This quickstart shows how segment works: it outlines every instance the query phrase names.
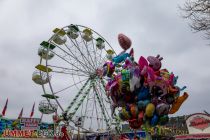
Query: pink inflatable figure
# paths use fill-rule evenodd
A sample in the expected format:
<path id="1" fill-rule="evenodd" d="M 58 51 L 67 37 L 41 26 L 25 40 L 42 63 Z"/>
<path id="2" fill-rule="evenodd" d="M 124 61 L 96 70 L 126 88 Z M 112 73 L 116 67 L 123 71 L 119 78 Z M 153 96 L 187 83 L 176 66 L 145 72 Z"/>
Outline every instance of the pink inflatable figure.
<path id="1" fill-rule="evenodd" d="M 125 63 L 122 67 L 124 68 L 122 69 L 128 69 L 132 67 L 133 65 L 133 64 L 129 58 L 126 58 Z"/>
<path id="2" fill-rule="evenodd" d="M 160 57 L 160 55 L 155 56 L 157 57 L 151 56 L 147 57 L 147 59 L 149 62 L 149 66 L 155 71 L 161 70 L 160 69 L 162 65 L 161 60 L 164 58 Z"/>
<path id="3" fill-rule="evenodd" d="M 139 67 L 141 71 L 141 76 L 142 74 L 145 78 L 145 83 L 149 85 L 150 89 L 151 92 L 153 86 L 159 86 L 163 91 L 163 95 L 161 96 L 163 96 L 167 94 L 168 86 L 168 81 L 163 80 L 162 76 L 161 78 L 159 74 L 160 73 L 159 71 L 161 67 L 161 61 L 163 58 L 158 55 L 157 56 L 157 57 L 150 56 L 147 58 L 149 62 L 149 65 L 146 59 L 142 56 L 140 58 L 138 64 L 139 62 Z"/>

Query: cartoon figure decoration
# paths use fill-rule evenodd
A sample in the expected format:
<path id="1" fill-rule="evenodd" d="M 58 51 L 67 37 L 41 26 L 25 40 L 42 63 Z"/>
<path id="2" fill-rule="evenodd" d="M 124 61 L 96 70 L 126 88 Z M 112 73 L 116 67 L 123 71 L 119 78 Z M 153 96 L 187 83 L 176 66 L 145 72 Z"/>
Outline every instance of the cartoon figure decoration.
<path id="1" fill-rule="evenodd" d="M 111 97 L 112 105 L 112 117 L 114 113 L 115 108 L 119 108 L 119 112 L 118 115 L 121 120 L 128 122 L 131 128 L 136 129 L 140 129 L 144 125 L 154 126 L 159 125 L 165 125 L 169 119 L 168 114 L 173 114 L 178 111 L 183 102 L 188 98 L 188 92 L 181 93 L 186 87 L 181 88 L 175 84 L 177 84 L 178 75 L 177 77 L 171 72 L 164 68 L 162 68 L 162 62 L 163 58 L 159 55 L 155 56 L 149 56 L 146 58 L 141 55 L 137 63 L 134 59 L 134 52 L 133 48 L 130 49 L 132 41 L 126 36 L 122 34 L 118 34 L 118 41 L 123 51 L 119 54 L 115 56 L 112 52 L 109 52 L 109 58 L 107 62 L 103 65 L 103 76 L 107 76 L 108 81 L 106 85 L 107 96 Z M 126 52 L 129 48 L 131 52 Z"/>

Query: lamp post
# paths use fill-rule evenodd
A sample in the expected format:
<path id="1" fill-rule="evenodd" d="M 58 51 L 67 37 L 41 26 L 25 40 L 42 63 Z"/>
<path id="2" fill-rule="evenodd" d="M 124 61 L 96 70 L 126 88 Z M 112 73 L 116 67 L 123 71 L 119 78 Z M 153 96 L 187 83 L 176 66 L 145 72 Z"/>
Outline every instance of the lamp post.
<path id="1" fill-rule="evenodd" d="M 205 109 L 204 112 L 205 113 L 208 115 L 210 115 Z"/>

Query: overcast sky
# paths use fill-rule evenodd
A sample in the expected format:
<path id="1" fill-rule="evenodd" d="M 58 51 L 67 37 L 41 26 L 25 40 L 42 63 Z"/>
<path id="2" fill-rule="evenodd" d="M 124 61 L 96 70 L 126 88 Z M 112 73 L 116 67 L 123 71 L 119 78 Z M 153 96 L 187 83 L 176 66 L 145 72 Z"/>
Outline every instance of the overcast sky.
<path id="1" fill-rule="evenodd" d="M 157 0 L 159 1 L 148 0 L 73 0 L 0 0 L 0 91 L 0 110 L 2 110 L 6 100 L 8 97 L 9 101 L 6 117 L 13 118 L 17 117 L 22 107 L 24 107 L 24 116 L 29 116 L 33 102 L 36 102 L 35 117 L 41 117 L 38 108 L 38 104 L 41 99 L 42 90 L 41 87 L 35 84 L 31 79 L 32 74 L 35 69 L 34 66 L 39 63 L 39 58 L 36 53 L 41 41 L 49 39 L 52 33 L 51 31 L 56 27 L 62 27 L 73 23 L 88 26 L 103 35 L 116 51 L 120 53 L 120 48 L 117 41 L 117 37 L 118 33 L 124 33 L 132 39 L 132 46 L 135 51 L 135 58 L 138 59 L 141 55 L 146 56 L 159 54 L 164 58 L 163 63 L 163 67 L 179 75 L 178 86 L 187 86 L 187 91 L 190 95 L 188 99 L 176 114 L 179 115 L 202 112 L 205 110 L 210 112 L 210 98 L 209 94 L 210 88 L 209 84 L 210 82 L 210 52 L 209 41 L 203 39 L 201 34 L 196 34 L 192 32 L 188 25 L 187 21 L 181 18 L 181 13 L 178 6 L 183 4 L 184 0 L 176 0 L 172 1 L 166 0 Z M 46 121 L 48 116 L 44 116 Z"/>

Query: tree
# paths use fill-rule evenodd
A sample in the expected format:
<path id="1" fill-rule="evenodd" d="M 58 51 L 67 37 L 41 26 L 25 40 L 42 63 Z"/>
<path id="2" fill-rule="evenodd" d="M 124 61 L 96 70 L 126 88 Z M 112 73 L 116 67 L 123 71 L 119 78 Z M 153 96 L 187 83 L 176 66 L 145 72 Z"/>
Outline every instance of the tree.
<path id="1" fill-rule="evenodd" d="M 201 32 L 200 31 L 205 33 L 205 37 L 209 39 L 210 39 L 210 0 L 188 0 L 184 5 L 184 6 L 179 8 L 184 11 L 184 13 L 183 17 L 190 20 L 191 21 L 190 26 L 194 31 L 199 32 Z"/>

